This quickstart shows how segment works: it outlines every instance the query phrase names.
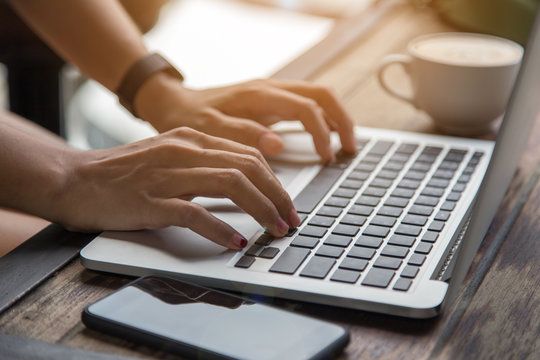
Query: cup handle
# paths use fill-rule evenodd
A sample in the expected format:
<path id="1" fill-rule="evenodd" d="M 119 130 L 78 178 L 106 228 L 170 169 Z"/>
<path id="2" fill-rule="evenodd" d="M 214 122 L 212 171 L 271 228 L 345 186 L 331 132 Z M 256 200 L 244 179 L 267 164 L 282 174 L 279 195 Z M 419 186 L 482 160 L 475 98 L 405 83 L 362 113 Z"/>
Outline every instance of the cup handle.
<path id="1" fill-rule="evenodd" d="M 399 54 L 391 54 L 383 58 L 378 68 L 377 74 L 378 80 L 383 89 L 391 95 L 399 99 L 406 101 L 410 103 L 416 107 L 415 101 L 412 96 L 408 96 L 404 94 L 394 90 L 387 82 L 384 75 L 389 66 L 395 64 L 400 64 L 404 68 L 406 73 L 409 74 L 408 70 L 412 59 L 409 55 Z"/>

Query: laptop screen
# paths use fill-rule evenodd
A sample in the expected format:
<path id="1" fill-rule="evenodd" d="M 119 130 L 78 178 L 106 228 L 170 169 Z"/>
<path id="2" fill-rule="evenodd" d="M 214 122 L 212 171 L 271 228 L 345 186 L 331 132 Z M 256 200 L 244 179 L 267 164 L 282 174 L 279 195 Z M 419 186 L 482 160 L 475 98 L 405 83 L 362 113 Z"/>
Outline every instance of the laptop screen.
<path id="1" fill-rule="evenodd" d="M 498 208 L 513 177 L 533 126 L 537 118 L 540 108 L 540 17 L 537 12 L 536 20 L 529 37 L 520 71 L 517 78 L 497 140 L 490 164 L 478 193 L 476 202 L 472 210 L 470 225 L 463 239 L 458 251 L 455 268 L 450 283 L 449 295 L 447 299 L 449 304 L 457 293 L 464 278 Z"/>

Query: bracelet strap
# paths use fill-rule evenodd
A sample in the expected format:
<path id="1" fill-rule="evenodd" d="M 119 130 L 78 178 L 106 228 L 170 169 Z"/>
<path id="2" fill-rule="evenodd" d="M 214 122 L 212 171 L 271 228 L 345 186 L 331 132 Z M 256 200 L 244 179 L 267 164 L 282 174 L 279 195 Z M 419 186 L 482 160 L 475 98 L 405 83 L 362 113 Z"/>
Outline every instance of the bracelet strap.
<path id="1" fill-rule="evenodd" d="M 172 65 L 164 58 L 159 54 L 153 53 L 145 56 L 135 62 L 128 70 L 124 76 L 116 92 L 120 103 L 122 105 L 135 116 L 137 117 L 134 107 L 134 102 L 136 94 L 145 81 L 155 73 L 163 71 L 183 81 L 184 79 L 183 75 Z"/>

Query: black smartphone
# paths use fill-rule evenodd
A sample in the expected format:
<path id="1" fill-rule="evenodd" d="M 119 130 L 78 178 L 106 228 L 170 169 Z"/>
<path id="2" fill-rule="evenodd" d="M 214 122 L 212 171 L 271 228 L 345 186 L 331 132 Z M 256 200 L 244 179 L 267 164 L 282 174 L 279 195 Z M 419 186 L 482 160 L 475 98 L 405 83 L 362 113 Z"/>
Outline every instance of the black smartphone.
<path id="1" fill-rule="evenodd" d="M 87 327 L 140 343 L 159 348 L 161 350 L 192 358 L 205 359 L 327 359 L 338 355 L 349 342 L 349 332 L 340 326 L 259 303 L 223 292 L 165 277 L 149 276 L 134 281 L 84 309 L 81 320 Z"/>

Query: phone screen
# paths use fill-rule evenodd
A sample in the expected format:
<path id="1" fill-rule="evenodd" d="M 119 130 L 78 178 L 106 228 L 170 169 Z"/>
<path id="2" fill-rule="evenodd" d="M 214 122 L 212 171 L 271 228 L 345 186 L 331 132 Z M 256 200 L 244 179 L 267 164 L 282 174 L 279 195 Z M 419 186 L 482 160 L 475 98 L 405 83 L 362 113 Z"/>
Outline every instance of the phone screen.
<path id="1" fill-rule="evenodd" d="M 221 292 L 167 278 L 155 277 L 147 277 L 129 285 L 88 307 L 86 312 L 95 319 L 102 319 L 181 344 L 225 357 L 247 359 L 266 359 L 291 358 L 298 359 L 315 358 L 324 353 L 329 354 L 345 346 L 348 341 L 348 333 L 341 327 L 311 318 L 257 303 Z"/>

